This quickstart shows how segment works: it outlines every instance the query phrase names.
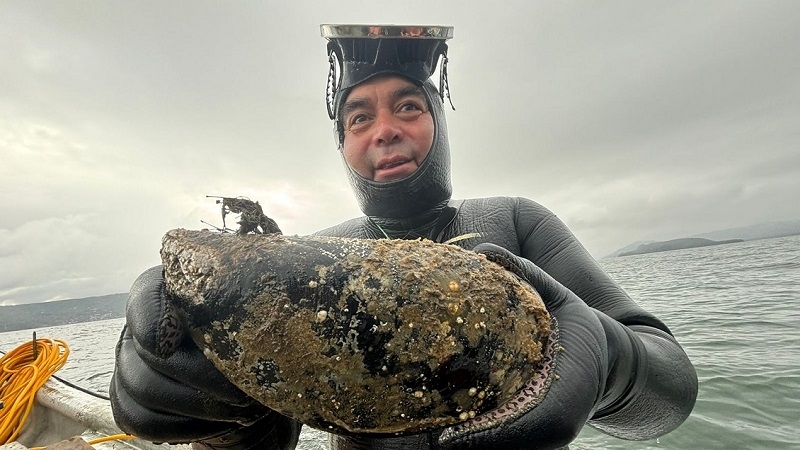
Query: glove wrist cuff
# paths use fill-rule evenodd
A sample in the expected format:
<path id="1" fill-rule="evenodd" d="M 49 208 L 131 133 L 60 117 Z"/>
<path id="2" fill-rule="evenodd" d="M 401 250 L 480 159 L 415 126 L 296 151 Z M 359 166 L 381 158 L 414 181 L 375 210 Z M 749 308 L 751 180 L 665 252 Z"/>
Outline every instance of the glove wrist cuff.
<path id="1" fill-rule="evenodd" d="M 613 401 L 599 410 L 590 421 L 593 426 L 611 435 L 634 440 L 652 439 L 674 430 L 688 417 L 692 410 L 697 396 L 698 384 L 696 373 L 692 369 L 688 358 L 668 333 L 645 326 L 622 327 L 631 335 L 637 352 L 640 356 L 635 378 L 631 383 L 631 387 Z M 648 376 L 648 374 L 669 374 L 673 376 Z"/>
<path id="2" fill-rule="evenodd" d="M 592 418 L 597 419 L 614 414 L 624 408 L 643 390 L 647 383 L 648 371 L 648 363 L 647 352 L 642 342 L 632 330 L 613 319 L 602 313 L 596 312 L 606 334 L 608 354 L 608 372 L 602 396 L 596 407 L 596 411 Z"/>

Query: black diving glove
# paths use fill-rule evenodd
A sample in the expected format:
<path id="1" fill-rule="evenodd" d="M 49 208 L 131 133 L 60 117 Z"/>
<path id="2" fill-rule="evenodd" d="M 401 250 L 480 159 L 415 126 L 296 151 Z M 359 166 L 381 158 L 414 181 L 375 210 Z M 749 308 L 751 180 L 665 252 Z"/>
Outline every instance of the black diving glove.
<path id="1" fill-rule="evenodd" d="M 494 449 L 498 448 L 519 449 L 555 449 L 565 447 L 574 439 L 596 410 L 630 394 L 629 388 L 636 385 L 635 379 L 629 379 L 643 355 L 639 350 L 635 336 L 620 324 L 587 305 L 573 293 L 531 262 L 493 244 L 480 244 L 474 250 L 528 282 L 541 296 L 552 318 L 551 357 L 542 366 L 538 380 L 525 386 L 514 400 L 466 422 L 444 430 L 439 441 L 446 448 Z M 627 373 L 610 373 L 610 355 L 615 357 L 622 354 L 626 356 L 619 359 Z M 625 392 L 606 392 L 607 381 L 620 376 L 612 385 L 622 385 Z"/>
<path id="2" fill-rule="evenodd" d="M 196 442 L 195 448 L 240 450 L 251 449 L 294 449 L 301 429 L 298 423 L 275 412 L 252 399 L 227 380 L 203 354 L 184 330 L 164 294 L 164 282 L 161 265 L 144 272 L 132 285 L 126 308 L 126 324 L 116 348 L 116 365 L 110 388 L 111 404 L 115 421 L 122 430 L 149 441 L 177 443 Z"/>

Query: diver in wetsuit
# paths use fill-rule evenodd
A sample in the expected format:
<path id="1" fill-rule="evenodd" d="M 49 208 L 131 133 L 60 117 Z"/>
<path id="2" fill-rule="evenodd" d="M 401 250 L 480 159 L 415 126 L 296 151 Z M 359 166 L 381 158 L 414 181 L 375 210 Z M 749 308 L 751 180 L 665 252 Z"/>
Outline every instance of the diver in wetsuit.
<path id="1" fill-rule="evenodd" d="M 455 244 L 484 254 L 531 284 L 540 293 L 552 316 L 559 351 L 552 360 L 549 389 L 542 399 L 521 391 L 520 400 L 504 414 L 487 413 L 452 428 L 410 436 L 330 436 L 332 449 L 562 448 L 575 438 L 585 423 L 623 439 L 651 439 L 676 429 L 689 415 L 697 395 L 697 377 L 691 363 L 664 323 L 637 305 L 599 266 L 556 215 L 529 199 L 503 197 L 460 200 L 451 199 L 450 165 L 443 97 L 429 78 L 446 50 L 447 28 L 433 28 L 433 37 L 423 28 L 384 27 L 323 27 L 331 59 L 328 104 L 349 179 L 364 216 L 318 232 L 323 235 L 363 238 L 427 238 L 441 243 L 456 238 Z M 159 267 L 146 271 L 133 285 L 128 304 L 127 323 L 117 349 L 117 364 L 111 387 L 113 413 L 121 429 L 157 442 L 193 442 L 196 449 L 293 449 L 302 425 L 253 401 L 223 378 L 188 337 L 177 339 L 162 292 L 163 280 Z M 385 37 L 365 36 L 383 29 Z M 446 78 L 439 84 L 446 91 Z"/>

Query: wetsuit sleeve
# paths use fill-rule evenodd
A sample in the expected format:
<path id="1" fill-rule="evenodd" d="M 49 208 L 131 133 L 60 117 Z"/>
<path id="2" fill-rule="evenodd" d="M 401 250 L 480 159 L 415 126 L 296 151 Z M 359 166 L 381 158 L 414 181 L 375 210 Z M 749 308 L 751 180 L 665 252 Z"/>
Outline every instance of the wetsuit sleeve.
<path id="1" fill-rule="evenodd" d="M 529 260 L 575 294 L 595 311 L 605 333 L 608 344 L 608 358 L 605 385 L 589 422 L 593 426 L 609 434 L 626 439 L 649 439 L 665 434 L 680 425 L 690 414 L 697 396 L 697 376 L 692 364 L 665 324 L 635 303 L 628 295 L 598 264 L 560 219 L 540 205 L 527 199 L 516 199 L 516 226 L 521 256 Z"/>

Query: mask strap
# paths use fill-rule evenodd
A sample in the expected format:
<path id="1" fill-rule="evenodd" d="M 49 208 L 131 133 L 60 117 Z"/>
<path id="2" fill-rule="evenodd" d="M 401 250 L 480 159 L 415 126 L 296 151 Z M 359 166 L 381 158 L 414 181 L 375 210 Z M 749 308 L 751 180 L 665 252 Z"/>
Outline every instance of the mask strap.
<path id="1" fill-rule="evenodd" d="M 451 97 L 448 79 L 447 66 L 449 59 L 448 60 L 446 49 L 442 54 L 442 63 L 440 72 L 440 76 L 439 91 L 442 102 L 444 102 L 445 94 L 450 104 L 453 111 L 455 110 Z"/>
<path id="2" fill-rule="evenodd" d="M 326 104 L 329 116 L 332 121 L 335 117 L 334 104 L 335 99 L 335 95 L 338 90 L 339 84 L 342 80 L 337 77 L 338 56 L 335 47 L 332 42 L 329 42 L 328 47 L 329 65 L 329 69 L 326 87 Z"/>

